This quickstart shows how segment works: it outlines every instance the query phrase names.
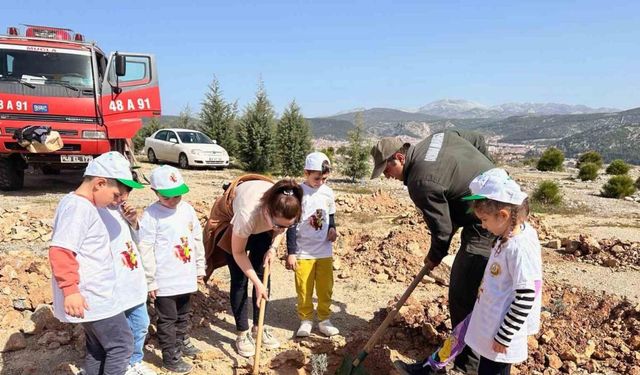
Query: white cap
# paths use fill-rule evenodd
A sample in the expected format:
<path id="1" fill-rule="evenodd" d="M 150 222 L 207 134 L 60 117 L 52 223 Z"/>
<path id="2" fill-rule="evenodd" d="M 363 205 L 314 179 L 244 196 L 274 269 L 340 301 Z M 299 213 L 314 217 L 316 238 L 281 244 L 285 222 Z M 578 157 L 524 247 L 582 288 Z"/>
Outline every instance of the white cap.
<path id="1" fill-rule="evenodd" d="M 150 181 L 151 188 L 158 192 L 162 196 L 169 198 L 182 195 L 189 192 L 189 188 L 184 182 L 183 178 L 180 173 L 179 170 L 174 167 L 167 165 L 163 165 L 158 167 L 157 167 L 151 172 Z"/>
<path id="2" fill-rule="evenodd" d="M 101 177 L 115 179 L 127 186 L 134 188 L 142 188 L 143 186 L 139 183 L 133 180 L 130 163 L 123 155 L 115 151 L 111 151 L 101 155 L 89 162 L 85 170 L 84 175 L 85 176 Z"/>
<path id="3" fill-rule="evenodd" d="M 472 200 L 489 199 L 505 203 L 517 205 L 521 205 L 525 198 L 527 198 L 527 194 L 521 191 L 520 187 L 507 173 L 503 168 L 494 168 L 485 172 L 473 179 L 469 186 L 472 195 L 462 198 L 466 201 Z"/>
<path id="4" fill-rule="evenodd" d="M 325 154 L 321 152 L 313 152 L 306 156 L 304 169 L 311 171 L 322 171 L 322 165 L 325 160 L 330 164 L 329 158 Z"/>

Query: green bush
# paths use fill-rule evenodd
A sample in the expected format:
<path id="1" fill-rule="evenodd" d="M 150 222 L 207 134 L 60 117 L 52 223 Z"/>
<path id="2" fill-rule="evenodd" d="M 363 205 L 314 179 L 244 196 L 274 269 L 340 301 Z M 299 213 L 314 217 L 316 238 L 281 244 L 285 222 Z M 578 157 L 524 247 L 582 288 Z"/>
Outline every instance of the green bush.
<path id="1" fill-rule="evenodd" d="M 612 175 L 623 175 L 627 174 L 630 169 L 630 167 L 625 161 L 620 159 L 617 159 L 612 161 L 609 165 L 606 170 L 606 173 Z"/>
<path id="2" fill-rule="evenodd" d="M 583 163 L 580 168 L 578 176 L 582 181 L 592 181 L 596 179 L 598 175 L 598 172 L 599 168 L 597 164 L 593 163 Z"/>
<path id="3" fill-rule="evenodd" d="M 562 201 L 562 195 L 559 188 L 558 184 L 552 181 L 547 180 L 541 182 L 533 193 L 532 198 L 533 201 L 544 205 L 550 205 L 554 206 L 560 204 Z"/>
<path id="4" fill-rule="evenodd" d="M 632 178 L 626 175 L 618 175 L 610 178 L 608 182 L 603 185 L 601 193 L 602 197 L 616 198 L 620 199 L 635 193 L 636 187 Z"/>
<path id="5" fill-rule="evenodd" d="M 588 151 L 580 155 L 580 156 L 577 163 L 577 168 L 581 168 L 584 164 L 588 163 L 592 163 L 596 165 L 598 169 L 602 167 L 603 165 L 603 159 L 600 153 L 599 153 L 595 151 Z"/>
<path id="6" fill-rule="evenodd" d="M 550 147 L 544 152 L 538 161 L 536 168 L 541 171 L 561 171 L 564 160 L 564 153 L 560 150 L 554 147 Z"/>

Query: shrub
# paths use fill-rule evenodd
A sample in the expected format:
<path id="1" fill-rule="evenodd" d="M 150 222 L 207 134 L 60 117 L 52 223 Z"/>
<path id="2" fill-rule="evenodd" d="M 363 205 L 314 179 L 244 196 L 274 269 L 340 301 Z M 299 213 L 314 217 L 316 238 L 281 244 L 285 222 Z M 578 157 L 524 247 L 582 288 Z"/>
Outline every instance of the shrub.
<path id="1" fill-rule="evenodd" d="M 564 160 L 564 153 L 560 150 L 554 147 L 550 147 L 544 152 L 538 161 L 536 168 L 541 171 L 561 171 Z"/>
<path id="2" fill-rule="evenodd" d="M 604 184 L 602 188 L 601 195 L 604 197 L 621 199 L 634 193 L 636 189 L 634 182 L 632 178 L 626 175 L 618 175 L 610 178 L 608 182 Z"/>
<path id="3" fill-rule="evenodd" d="M 590 163 L 594 163 L 598 168 L 598 169 L 602 167 L 603 165 L 603 159 L 600 153 L 599 153 L 595 151 L 588 151 L 580 155 L 580 156 L 577 163 L 577 168 L 581 168 L 583 164 Z"/>
<path id="4" fill-rule="evenodd" d="M 625 175 L 630 169 L 630 167 L 624 160 L 618 159 L 612 161 L 609 165 L 606 170 L 606 173 L 612 175 Z"/>
<path id="5" fill-rule="evenodd" d="M 532 200 L 537 203 L 545 205 L 557 205 L 561 203 L 562 199 L 562 195 L 559 188 L 558 184 L 552 181 L 547 180 L 540 183 L 534 192 L 532 196 Z"/>
<path id="6" fill-rule="evenodd" d="M 592 181 L 596 179 L 598 175 L 598 170 L 599 168 L 597 164 L 593 163 L 583 163 L 580 168 L 578 176 L 582 181 Z"/>

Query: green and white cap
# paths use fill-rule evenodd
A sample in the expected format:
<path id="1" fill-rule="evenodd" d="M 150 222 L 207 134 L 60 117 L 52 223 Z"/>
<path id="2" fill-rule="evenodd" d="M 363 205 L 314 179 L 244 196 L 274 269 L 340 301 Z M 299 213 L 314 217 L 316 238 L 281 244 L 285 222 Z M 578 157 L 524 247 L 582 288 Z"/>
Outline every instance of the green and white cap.
<path id="1" fill-rule="evenodd" d="M 487 199 L 517 205 L 521 205 L 527 196 L 526 192 L 522 192 L 520 187 L 507 173 L 503 168 L 494 168 L 485 172 L 473 179 L 469 186 L 472 194 L 461 199 L 465 201 Z"/>
<path id="2" fill-rule="evenodd" d="M 87 166 L 84 173 L 84 176 L 102 177 L 107 178 L 114 179 L 127 186 L 138 189 L 143 188 L 143 185 L 133 180 L 130 162 L 121 154 L 115 151 L 111 151 L 103 154 L 93 159 Z"/>
<path id="3" fill-rule="evenodd" d="M 157 167 L 151 172 L 150 181 L 151 188 L 156 191 L 161 195 L 168 198 L 179 196 L 189 192 L 189 188 L 184 182 L 183 178 L 180 173 L 179 170 L 174 167 L 167 165 L 163 165 L 158 167 Z"/>

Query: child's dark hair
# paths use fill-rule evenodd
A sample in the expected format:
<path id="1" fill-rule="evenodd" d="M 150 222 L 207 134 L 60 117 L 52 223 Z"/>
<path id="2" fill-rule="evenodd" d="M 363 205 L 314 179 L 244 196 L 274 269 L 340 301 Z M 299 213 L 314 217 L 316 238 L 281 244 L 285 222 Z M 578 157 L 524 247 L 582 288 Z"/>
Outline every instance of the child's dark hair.
<path id="1" fill-rule="evenodd" d="M 501 210 L 506 210 L 510 213 L 511 219 L 511 223 L 508 232 L 510 233 L 520 224 L 527 220 L 529 213 L 529 207 L 528 198 L 525 198 L 522 204 L 518 205 L 502 202 L 490 199 L 475 200 L 471 202 L 471 208 L 475 211 L 479 211 L 486 214 L 496 214 Z M 499 238 L 501 246 L 508 240 L 509 235 Z"/>
<path id="2" fill-rule="evenodd" d="M 302 207 L 303 189 L 292 179 L 282 179 L 276 183 L 268 190 L 264 193 L 260 201 L 261 206 L 266 209 L 271 216 L 283 217 L 287 219 L 295 219 L 299 222 L 302 211 Z"/>

